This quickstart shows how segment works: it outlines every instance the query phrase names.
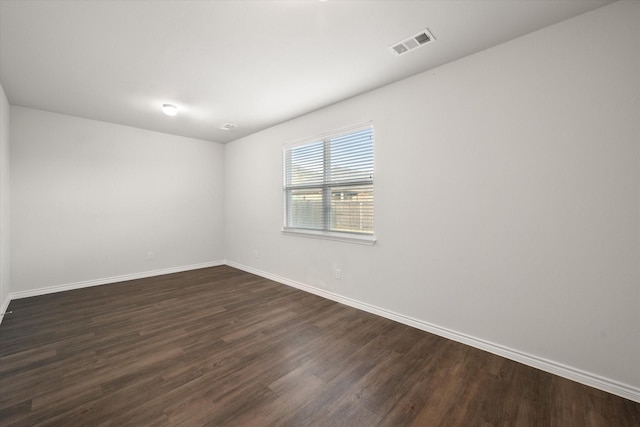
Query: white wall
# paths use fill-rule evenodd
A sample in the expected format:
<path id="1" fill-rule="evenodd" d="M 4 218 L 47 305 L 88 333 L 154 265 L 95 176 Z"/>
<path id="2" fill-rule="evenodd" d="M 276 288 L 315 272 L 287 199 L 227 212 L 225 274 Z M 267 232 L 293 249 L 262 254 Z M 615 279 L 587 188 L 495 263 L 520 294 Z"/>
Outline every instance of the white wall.
<path id="1" fill-rule="evenodd" d="M 10 107 L 2 86 L 0 84 L 0 314 L 5 311 L 9 303 L 10 283 L 10 182 L 9 155 Z"/>
<path id="2" fill-rule="evenodd" d="M 20 295 L 52 286 L 66 286 L 85 282 L 223 261 L 223 239 L 224 145 L 20 107 L 11 106 L 11 115 L 12 243 L 11 247 L 12 281 L 11 291 Z M 148 251 L 154 251 L 154 259 L 147 260 Z"/>
<path id="3" fill-rule="evenodd" d="M 596 383 L 600 381 L 621 393 L 640 400 L 640 25 L 640 2 L 618 2 L 608 6 L 231 143 L 225 150 L 226 257 L 230 264 L 306 285 L 417 320 L 421 324 L 451 331 L 519 357 Z M 366 246 L 282 235 L 281 145 L 365 120 L 374 120 L 376 143 L 376 246 Z M 334 278 L 334 268 L 342 269 L 342 281 Z"/>

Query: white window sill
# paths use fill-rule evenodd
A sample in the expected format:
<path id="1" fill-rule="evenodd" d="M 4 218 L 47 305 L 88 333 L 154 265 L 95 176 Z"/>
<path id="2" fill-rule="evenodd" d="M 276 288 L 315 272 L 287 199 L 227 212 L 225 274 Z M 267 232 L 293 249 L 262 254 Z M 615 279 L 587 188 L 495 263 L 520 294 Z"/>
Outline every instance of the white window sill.
<path id="1" fill-rule="evenodd" d="M 323 239 L 366 245 L 373 245 L 377 242 L 375 236 L 371 235 L 365 235 L 346 233 L 322 231 L 315 230 L 293 229 L 285 228 L 281 230 L 283 234 L 287 235 L 312 238 Z"/>

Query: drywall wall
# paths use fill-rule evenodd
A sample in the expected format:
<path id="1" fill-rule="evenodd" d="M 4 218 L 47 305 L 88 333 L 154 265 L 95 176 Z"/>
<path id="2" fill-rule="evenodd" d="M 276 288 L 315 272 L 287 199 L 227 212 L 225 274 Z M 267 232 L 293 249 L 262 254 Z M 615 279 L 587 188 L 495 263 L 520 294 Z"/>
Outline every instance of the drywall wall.
<path id="1" fill-rule="evenodd" d="M 457 335 L 547 368 L 553 368 L 635 399 L 640 399 L 640 116 L 640 2 L 621 1 L 397 83 L 329 107 L 228 144 L 225 151 L 226 258 L 230 264 L 381 309 Z M 376 246 L 368 246 L 282 235 L 282 145 L 366 120 L 374 120 L 376 149 L 375 210 Z M 341 269 L 341 280 L 335 279 L 335 268 Z"/>
<path id="2" fill-rule="evenodd" d="M 223 261 L 223 178 L 224 145 L 20 107 L 11 106 L 11 127 L 12 243 L 11 247 L 12 281 L 11 292 L 23 297 L 40 289 L 90 283 L 106 279 Z"/>
<path id="3" fill-rule="evenodd" d="M 2 86 L 0 84 L 0 314 L 5 311 L 9 303 L 10 283 L 10 180 L 9 155 L 10 107 Z"/>

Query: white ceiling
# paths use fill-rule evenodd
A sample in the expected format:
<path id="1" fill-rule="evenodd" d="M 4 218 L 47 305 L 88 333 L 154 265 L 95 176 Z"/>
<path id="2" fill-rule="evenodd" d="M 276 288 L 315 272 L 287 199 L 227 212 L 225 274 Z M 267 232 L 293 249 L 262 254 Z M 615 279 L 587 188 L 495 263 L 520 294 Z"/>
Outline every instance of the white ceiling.
<path id="1" fill-rule="evenodd" d="M 0 81 L 11 104 L 224 143 L 353 96 L 418 73 L 612 2 L 608 0 L 572 0 L 364 1 L 59 1 L 0 0 Z M 398 57 L 387 48 L 427 27 L 438 40 Z M 175 103 L 180 109 L 179 115 L 171 118 L 160 113 L 162 103 Z M 218 127 L 230 121 L 240 127 L 226 132 Z"/>

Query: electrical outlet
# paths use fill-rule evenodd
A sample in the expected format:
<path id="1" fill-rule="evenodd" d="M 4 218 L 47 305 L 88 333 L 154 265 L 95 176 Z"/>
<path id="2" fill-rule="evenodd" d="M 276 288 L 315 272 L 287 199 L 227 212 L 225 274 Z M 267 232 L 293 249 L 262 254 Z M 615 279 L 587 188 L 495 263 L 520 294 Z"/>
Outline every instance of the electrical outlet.
<path id="1" fill-rule="evenodd" d="M 341 271 L 340 269 L 336 269 L 335 272 L 335 278 L 339 280 L 341 280 Z"/>
<path id="2" fill-rule="evenodd" d="M 150 251 L 148 253 L 147 259 L 150 260 L 154 259 L 154 252 Z"/>

